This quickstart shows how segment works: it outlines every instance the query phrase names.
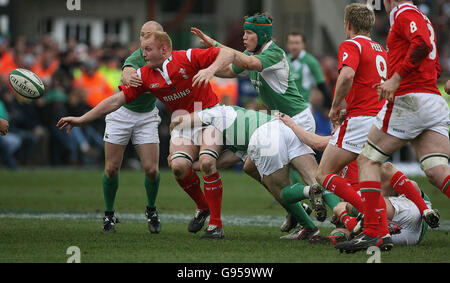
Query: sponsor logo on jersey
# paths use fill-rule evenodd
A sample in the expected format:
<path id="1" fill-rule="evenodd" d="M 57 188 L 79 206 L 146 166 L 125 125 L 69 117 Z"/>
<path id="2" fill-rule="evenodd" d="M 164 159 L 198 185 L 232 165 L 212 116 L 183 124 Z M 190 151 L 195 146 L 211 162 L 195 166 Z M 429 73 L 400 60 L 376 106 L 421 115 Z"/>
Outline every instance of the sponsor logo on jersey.
<path id="1" fill-rule="evenodd" d="M 174 101 L 178 99 L 180 99 L 186 96 L 191 93 L 190 89 L 185 89 L 185 90 L 166 96 L 162 97 L 163 101 L 167 102 Z"/>
<path id="2" fill-rule="evenodd" d="M 151 89 L 159 87 L 161 85 L 158 83 L 152 83 L 150 86 L 150 88 L 153 88 Z"/>

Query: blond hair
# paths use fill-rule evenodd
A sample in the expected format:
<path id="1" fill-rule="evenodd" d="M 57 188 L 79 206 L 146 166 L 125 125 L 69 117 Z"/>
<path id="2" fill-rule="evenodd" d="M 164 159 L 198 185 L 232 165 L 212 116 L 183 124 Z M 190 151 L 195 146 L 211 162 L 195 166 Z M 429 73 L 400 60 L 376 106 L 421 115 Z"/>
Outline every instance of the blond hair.
<path id="1" fill-rule="evenodd" d="M 357 3 L 353 3 L 345 7 L 344 22 L 349 23 L 353 26 L 353 31 L 357 34 L 364 34 L 369 35 L 375 23 L 375 14 L 373 10 L 368 5 Z"/>
<path id="2" fill-rule="evenodd" d="M 170 37 L 166 32 L 160 31 L 155 31 L 147 33 L 143 36 L 144 41 L 145 40 L 149 39 L 153 36 L 156 42 L 157 42 L 161 45 L 159 46 L 163 45 L 167 46 L 171 51 L 172 49 L 172 42 Z"/>

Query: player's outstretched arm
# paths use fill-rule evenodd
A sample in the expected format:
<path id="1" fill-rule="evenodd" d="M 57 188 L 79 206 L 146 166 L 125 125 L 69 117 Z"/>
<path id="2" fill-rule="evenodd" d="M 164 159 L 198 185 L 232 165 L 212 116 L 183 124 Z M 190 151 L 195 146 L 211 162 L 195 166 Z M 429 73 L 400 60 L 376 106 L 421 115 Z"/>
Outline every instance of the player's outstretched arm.
<path id="1" fill-rule="evenodd" d="M 445 92 L 450 95 L 450 81 L 449 79 L 446 83 L 445 88 Z"/>
<path id="2" fill-rule="evenodd" d="M 201 43 L 208 47 L 214 46 L 222 49 L 226 49 L 234 53 L 235 55 L 233 63 L 238 67 L 247 70 L 252 70 L 256 71 L 261 72 L 263 68 L 262 63 L 258 58 L 244 54 L 244 53 L 231 48 L 219 43 L 210 37 L 206 35 L 200 30 L 194 27 L 191 27 L 191 32 L 197 36 L 201 39 Z"/>
<path id="3" fill-rule="evenodd" d="M 318 151 L 324 151 L 331 137 L 329 136 L 320 136 L 313 133 L 309 132 L 299 125 L 297 125 L 293 119 L 289 116 L 285 114 L 282 114 L 277 117 L 286 124 L 295 134 L 303 143 Z"/>
<path id="4" fill-rule="evenodd" d="M 77 126 L 81 126 L 85 124 L 95 120 L 112 112 L 116 110 L 126 103 L 125 94 L 121 91 L 107 98 L 102 101 L 96 106 L 86 113 L 80 117 L 64 117 L 60 119 L 56 125 L 61 130 L 67 127 L 66 133 L 70 133 L 73 127 Z"/>

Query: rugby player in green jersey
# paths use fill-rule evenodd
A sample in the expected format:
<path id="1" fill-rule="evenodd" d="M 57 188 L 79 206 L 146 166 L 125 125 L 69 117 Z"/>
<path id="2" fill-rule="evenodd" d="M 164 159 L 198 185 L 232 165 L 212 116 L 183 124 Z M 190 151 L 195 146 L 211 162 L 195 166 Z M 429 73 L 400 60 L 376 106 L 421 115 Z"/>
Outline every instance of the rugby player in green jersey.
<path id="1" fill-rule="evenodd" d="M 124 152 L 130 139 L 135 147 L 138 154 L 145 173 L 145 178 L 144 183 L 147 199 L 147 204 L 145 213 L 148 223 L 148 228 L 151 233 L 159 233 L 161 229 L 161 225 L 156 208 L 156 200 L 158 192 L 160 179 L 159 170 L 159 140 L 158 129 L 161 119 L 158 114 L 158 110 L 156 107 L 156 99 L 151 93 L 145 93 L 132 102 L 124 105 L 117 110 L 107 115 L 105 119 L 106 124 L 104 137 L 105 147 L 105 170 L 102 177 L 103 190 L 106 209 L 104 219 L 103 232 L 115 232 L 115 225 L 118 221 L 114 214 L 114 206 L 116 195 L 118 188 L 118 175 L 122 163 Z M 137 75 L 136 70 L 146 65 L 141 49 L 139 48 L 127 58 L 122 68 L 122 75 L 121 80 L 123 84 L 129 84 L 133 86 L 139 86 L 142 82 Z M 148 21 L 142 27 L 140 33 L 141 40 L 145 34 L 150 32 L 163 30 L 162 26 L 158 23 L 154 21 Z"/>
<path id="2" fill-rule="evenodd" d="M 299 140 L 292 130 L 274 117 L 265 113 L 246 109 L 236 106 L 216 106 L 216 107 L 176 117 L 172 122 L 170 128 L 179 130 L 207 126 L 212 126 L 216 129 L 209 136 L 203 135 L 203 143 L 212 143 L 220 145 L 224 144 L 232 149 L 230 151 L 248 154 L 248 158 L 254 163 L 262 183 L 278 202 L 285 208 L 287 212 L 293 215 L 302 227 L 295 234 L 281 237 L 285 239 L 295 239 L 308 240 L 315 236 L 319 235 L 319 230 L 303 208 L 301 202 L 290 196 L 293 187 L 301 185 L 297 183 L 292 185 L 289 176 L 289 165 L 293 166 L 297 170 L 314 158 L 311 154 L 311 148 Z M 221 163 L 220 156 L 217 163 Z"/>
<path id="3" fill-rule="evenodd" d="M 248 72 L 251 81 L 263 103 L 271 110 L 275 110 L 289 115 L 299 124 L 309 131 L 315 132 L 315 121 L 308 105 L 298 90 L 292 75 L 286 53 L 272 41 L 272 19 L 266 14 L 257 14 L 251 17 L 245 17 L 243 27 L 244 31 L 243 40 L 246 50 L 242 52 L 232 49 L 221 44 L 206 35 L 200 30 L 196 28 L 191 28 L 191 32 L 200 38 L 202 43 L 208 46 L 215 46 L 233 51 L 235 55 L 234 62 L 215 75 L 221 77 L 236 77 L 244 71 Z M 315 179 L 315 173 L 318 166 L 311 149 L 310 158 L 304 162 L 298 170 L 305 183 L 310 186 L 313 208 L 319 221 L 324 221 L 326 217 L 326 209 L 322 197 L 322 189 Z M 245 159 L 244 169 L 246 173 L 259 180 L 254 164 L 250 159 Z M 339 200 L 334 194 L 327 194 L 325 200 L 336 204 Z"/>

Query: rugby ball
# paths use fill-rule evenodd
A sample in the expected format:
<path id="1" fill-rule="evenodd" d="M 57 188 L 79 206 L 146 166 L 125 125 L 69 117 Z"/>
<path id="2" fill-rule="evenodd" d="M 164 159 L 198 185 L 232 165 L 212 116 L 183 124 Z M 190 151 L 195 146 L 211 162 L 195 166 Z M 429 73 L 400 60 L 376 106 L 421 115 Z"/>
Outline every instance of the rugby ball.
<path id="1" fill-rule="evenodd" d="M 44 85 L 41 79 L 37 75 L 30 71 L 22 68 L 18 68 L 10 72 L 9 77 L 9 83 L 13 90 L 20 95 L 27 98 L 34 99 L 41 98 L 44 94 L 44 89 L 45 91 Z"/>

